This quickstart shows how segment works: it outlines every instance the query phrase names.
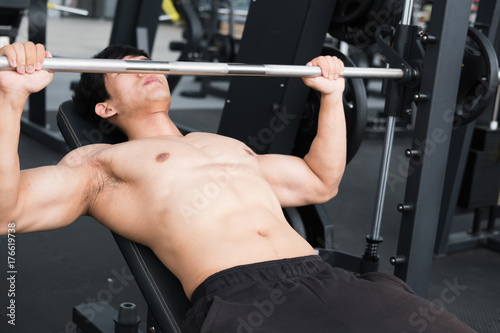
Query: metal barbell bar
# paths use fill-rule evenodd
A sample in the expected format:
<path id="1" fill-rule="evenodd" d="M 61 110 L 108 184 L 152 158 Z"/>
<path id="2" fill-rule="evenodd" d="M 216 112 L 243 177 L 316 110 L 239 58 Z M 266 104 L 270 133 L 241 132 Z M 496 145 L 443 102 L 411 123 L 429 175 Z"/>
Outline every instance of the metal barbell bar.
<path id="1" fill-rule="evenodd" d="M 316 66 L 288 65 L 252 64 L 201 62 L 188 62 L 176 61 L 172 62 L 162 61 L 138 60 L 108 59 L 57 58 L 45 58 L 43 68 L 48 71 L 53 72 L 94 73 L 132 73 L 155 74 L 182 75 L 231 76 L 255 76 L 278 77 L 312 77 L 321 75 L 321 69 Z M 403 70 L 398 68 L 345 67 L 343 78 L 357 78 L 402 79 L 405 75 Z M 0 56 L 0 71 L 13 70 L 5 56 Z M 500 70 L 497 78 L 500 82 Z"/>
<path id="2" fill-rule="evenodd" d="M 98 73 L 132 73 L 155 74 L 184 75 L 233 76 L 255 76 L 278 77 L 312 77 L 321 75 L 321 69 L 316 66 L 286 65 L 267 65 L 203 62 L 172 62 L 141 60 L 106 59 L 48 58 L 44 59 L 43 69 L 53 72 Z M 391 68 L 369 68 L 345 67 L 343 77 L 348 78 L 374 78 L 401 79 L 404 75 L 403 70 Z M 0 56 L 0 70 L 13 70 L 5 56 Z"/>

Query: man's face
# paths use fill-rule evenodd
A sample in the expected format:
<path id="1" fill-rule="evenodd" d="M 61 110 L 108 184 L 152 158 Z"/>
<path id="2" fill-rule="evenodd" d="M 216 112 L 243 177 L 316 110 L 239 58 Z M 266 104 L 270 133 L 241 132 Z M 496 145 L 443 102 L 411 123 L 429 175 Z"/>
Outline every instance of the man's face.
<path id="1" fill-rule="evenodd" d="M 130 116 L 137 112 L 148 111 L 154 112 L 159 111 L 167 111 L 170 106 L 171 100 L 169 87 L 165 75 L 161 74 L 121 74 L 111 73 L 105 75 L 105 84 L 110 96 L 110 101 L 120 116 Z M 150 60 L 143 56 L 132 57 L 128 56 L 122 59 L 139 60 Z"/>

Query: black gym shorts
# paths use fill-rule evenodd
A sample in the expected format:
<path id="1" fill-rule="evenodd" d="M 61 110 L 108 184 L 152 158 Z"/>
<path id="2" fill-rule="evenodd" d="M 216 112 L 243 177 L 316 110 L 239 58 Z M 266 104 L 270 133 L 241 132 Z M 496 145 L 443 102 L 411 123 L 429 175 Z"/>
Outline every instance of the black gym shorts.
<path id="1" fill-rule="evenodd" d="M 332 267 L 317 255 L 303 257 L 271 261 L 235 267 L 216 273 L 205 280 L 194 292 L 192 298 L 193 306 L 187 313 L 183 331 L 187 333 L 196 332 L 233 333 L 281 332 L 285 333 L 296 332 L 393 332 L 397 333 L 412 332 L 475 332 L 442 308 L 415 295 L 405 283 L 392 275 L 377 272 L 356 276 L 341 269 Z"/>

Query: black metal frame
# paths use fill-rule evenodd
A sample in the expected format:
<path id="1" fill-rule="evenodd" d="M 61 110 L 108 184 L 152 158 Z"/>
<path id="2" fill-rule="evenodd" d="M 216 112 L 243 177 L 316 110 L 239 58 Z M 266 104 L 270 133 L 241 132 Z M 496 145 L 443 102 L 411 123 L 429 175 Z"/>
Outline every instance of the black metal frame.
<path id="1" fill-rule="evenodd" d="M 29 7 L 29 0 L 5 0 L 0 2 L 0 21 L 5 28 L 0 28 L 0 36 L 5 36 L 9 38 L 9 42 L 12 43 L 14 42 L 17 36 L 19 27 L 25 10 Z"/>
<path id="2" fill-rule="evenodd" d="M 444 0 L 434 2 L 427 34 L 437 39 L 427 44 L 423 68 L 421 87 L 421 95 L 426 97 L 419 100 L 411 150 L 416 153 L 410 157 L 410 171 L 407 179 L 404 206 L 410 208 L 403 210 L 397 252 L 395 262 L 399 263 L 393 272 L 408 283 L 418 295 L 426 297 L 432 263 L 434 246 L 444 185 L 444 180 L 453 122 L 453 118 L 457 96 L 463 53 L 456 50 L 464 50 L 472 0 Z"/>
<path id="3" fill-rule="evenodd" d="M 454 233 L 450 232 L 458 201 L 470 148 L 476 126 L 490 121 L 494 106 L 493 102 L 478 120 L 455 129 L 452 134 L 450 152 L 449 150 L 445 186 L 443 192 L 439 224 L 434 253 L 436 257 L 443 257 L 446 253 L 484 246 L 494 249 L 498 249 L 500 244 L 498 234 L 494 231 L 495 217 L 499 215 L 497 207 L 483 208 L 476 208 L 471 230 Z M 495 0 L 481 0 L 476 20 L 475 27 L 480 29 L 494 44 L 498 58 L 500 47 L 500 3 Z M 487 208 L 488 210 L 488 225 L 485 230 L 481 230 L 481 224 Z"/>
<path id="4" fill-rule="evenodd" d="M 142 49 L 151 54 L 157 30 L 158 22 L 158 18 L 161 12 L 162 0 L 119 0 L 116 6 L 109 46 L 110 45 L 120 44 L 123 45 L 131 45 Z"/>

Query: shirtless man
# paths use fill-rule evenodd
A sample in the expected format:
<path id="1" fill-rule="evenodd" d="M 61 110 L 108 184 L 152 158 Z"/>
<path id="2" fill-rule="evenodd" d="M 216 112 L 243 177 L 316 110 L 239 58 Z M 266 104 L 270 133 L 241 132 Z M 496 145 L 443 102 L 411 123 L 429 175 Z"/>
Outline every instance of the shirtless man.
<path id="1" fill-rule="evenodd" d="M 0 234 L 6 234 L 8 223 L 16 223 L 16 232 L 33 232 L 60 228 L 68 225 L 81 215 L 90 215 L 110 229 L 126 238 L 150 247 L 158 257 L 180 280 L 186 294 L 193 302 L 193 308 L 187 315 L 185 332 L 202 330 L 208 332 L 240 331 L 245 327 L 240 319 L 255 308 L 255 301 L 275 300 L 276 310 L 259 328 L 267 332 L 325 332 L 337 328 L 356 329 L 381 324 L 385 332 L 398 332 L 411 326 L 410 315 L 427 302 L 414 296 L 402 281 L 377 273 L 366 279 L 358 279 L 321 261 L 311 246 L 289 226 L 280 207 L 322 203 L 335 196 L 345 167 L 346 137 L 342 94 L 344 86 L 342 61 L 331 57 L 318 57 L 308 64 L 322 67 L 322 77 L 304 79 L 305 84 L 322 93 L 318 130 L 309 152 L 304 158 L 278 155 L 256 155 L 242 142 L 215 134 L 193 133 L 183 136 L 168 116 L 171 98 L 165 75 L 123 74 L 103 74 L 107 97 L 95 103 L 95 113 L 120 128 L 128 136 L 129 142 L 113 145 L 99 144 L 82 147 L 67 154 L 58 165 L 20 171 L 17 153 L 22 110 L 29 95 L 49 85 L 53 75 L 40 69 L 45 57 L 50 55 L 43 46 L 29 43 L 4 46 L 0 51 L 18 71 L 0 73 L 0 156 Z M 360 327 L 359 313 L 366 307 L 340 298 L 350 285 L 365 298 L 365 293 L 372 293 L 375 277 L 386 282 L 370 304 L 374 309 L 388 305 L 381 313 L 391 312 L 391 318 L 380 318 L 380 311 L 371 312 L 365 325 Z M 444 312 L 442 321 L 434 320 L 431 325 L 438 331 L 451 324 L 463 328 L 456 318 Z M 148 59 L 142 52 L 126 50 L 123 59 Z M 207 203 L 201 207 L 196 201 L 201 194 Z M 399 316 L 399 324 L 395 325 L 393 315 Z M 254 287 L 241 289 L 250 283 Z"/>

